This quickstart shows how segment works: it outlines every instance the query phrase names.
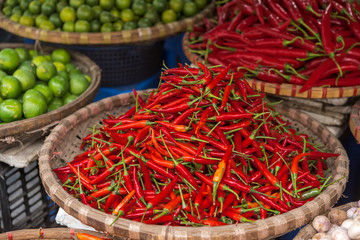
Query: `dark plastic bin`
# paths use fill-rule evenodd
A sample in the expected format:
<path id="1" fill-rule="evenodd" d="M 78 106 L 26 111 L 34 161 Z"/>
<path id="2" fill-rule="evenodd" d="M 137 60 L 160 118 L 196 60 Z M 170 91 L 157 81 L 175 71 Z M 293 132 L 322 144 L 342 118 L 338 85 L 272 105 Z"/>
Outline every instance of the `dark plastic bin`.
<path id="1" fill-rule="evenodd" d="M 6 232 L 12 230 L 37 228 L 42 227 L 59 227 L 55 221 L 56 214 L 58 210 L 58 206 L 51 200 L 50 200 L 43 187 L 39 175 L 38 165 L 37 162 L 33 162 L 27 168 L 15 168 L 3 163 L 0 163 L 0 232 Z"/>

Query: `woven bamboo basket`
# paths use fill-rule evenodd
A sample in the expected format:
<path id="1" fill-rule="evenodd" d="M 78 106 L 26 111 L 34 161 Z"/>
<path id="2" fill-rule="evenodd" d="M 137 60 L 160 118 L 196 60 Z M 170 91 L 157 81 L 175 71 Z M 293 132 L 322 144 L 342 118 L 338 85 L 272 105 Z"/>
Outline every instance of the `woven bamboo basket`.
<path id="1" fill-rule="evenodd" d="M 49 31 L 23 25 L 17 23 L 9 19 L 0 10 L 0 28 L 2 28 L 9 32 L 22 37 L 47 42 L 72 45 L 78 45 L 121 44 L 160 40 L 176 34 L 185 31 L 190 27 L 202 20 L 202 18 L 211 15 L 215 7 L 215 2 L 213 1 L 199 13 L 192 17 L 166 24 L 158 25 L 148 28 L 140 28 L 132 30 L 125 30 L 116 32 L 100 33 L 79 33 L 56 31 Z M 0 6 L 1 10 L 4 3 L 4 0 L 0 0 Z"/>
<path id="2" fill-rule="evenodd" d="M 317 232 L 312 226 L 311 224 L 307 224 L 307 225 L 303 227 L 295 237 L 294 240 L 308 240 L 312 238 Z M 357 207 L 357 202 L 352 202 L 336 207 L 337 208 L 346 211 L 351 208 L 353 207 Z"/>
<path id="3" fill-rule="evenodd" d="M 360 100 L 358 100 L 353 106 L 351 111 L 349 123 L 350 129 L 352 133 L 357 141 L 358 142 L 360 142 L 360 136 L 359 132 L 360 126 Z"/>
<path id="4" fill-rule="evenodd" d="M 329 88 L 323 87 L 313 87 L 302 93 L 298 93 L 302 86 L 291 84 L 284 83 L 282 84 L 274 83 L 270 83 L 262 81 L 255 79 L 246 79 L 253 89 L 270 94 L 282 96 L 303 98 L 312 99 L 338 98 L 352 97 L 360 95 L 360 85 L 345 87 L 333 87 Z M 189 39 L 189 33 L 185 33 L 183 40 L 183 49 L 184 53 L 189 60 L 193 63 L 199 62 L 201 63 L 205 63 L 204 58 L 194 53 L 190 52 L 188 39 Z"/>
<path id="5" fill-rule="evenodd" d="M 95 97 L 100 85 L 100 69 L 94 62 L 84 55 L 76 52 L 70 51 L 73 63 L 80 68 L 83 72 L 91 77 L 92 81 L 88 88 L 77 98 L 74 101 L 48 113 L 35 117 L 0 125 L 0 150 L 6 148 L 21 144 L 28 142 L 32 142 L 48 133 L 48 131 L 62 119 L 82 107 L 90 103 Z M 34 49 L 34 45 L 15 43 L 0 43 L 0 49 L 7 48 L 12 48 L 23 47 L 29 49 Z M 49 52 L 55 48 L 47 47 L 41 49 L 45 53 Z"/>
<path id="6" fill-rule="evenodd" d="M 6 232 L 0 234 L 0 240 L 24 240 L 39 239 L 50 240 L 61 239 L 68 240 L 79 239 L 76 237 L 77 233 L 84 233 L 92 235 L 103 239 L 119 240 L 123 238 L 108 236 L 102 233 L 86 230 L 81 229 L 63 228 L 43 228 L 45 229 L 39 228 L 41 229 L 26 229 Z"/>
<path id="7" fill-rule="evenodd" d="M 134 239 L 238 239 L 267 239 L 282 235 L 304 225 L 316 216 L 323 213 L 337 202 L 346 186 L 349 168 L 349 161 L 345 150 L 337 138 L 316 121 L 308 116 L 293 109 L 287 109 L 279 105 L 277 110 L 297 124 L 293 126 L 298 130 L 306 133 L 314 139 L 316 143 L 326 147 L 329 151 L 341 154 L 336 158 L 329 158 L 327 163 L 330 167 L 332 176 L 339 181 L 328 187 L 315 199 L 298 208 L 283 214 L 263 220 L 259 220 L 252 223 L 244 223 L 233 225 L 214 227 L 181 227 L 150 225 L 124 219 L 120 219 L 111 225 L 116 217 L 91 208 L 83 204 L 64 190 L 59 180 L 52 170 L 63 165 L 68 161 L 72 160 L 74 156 L 80 153 L 79 148 L 82 137 L 86 136 L 93 125 L 99 122 L 109 114 L 124 114 L 134 102 L 132 95 L 128 93 L 113 96 L 91 104 L 64 119 L 45 140 L 40 152 L 39 163 L 40 175 L 45 189 L 51 198 L 68 213 L 85 224 L 112 235 Z M 140 93 L 143 95 L 148 91 Z"/>

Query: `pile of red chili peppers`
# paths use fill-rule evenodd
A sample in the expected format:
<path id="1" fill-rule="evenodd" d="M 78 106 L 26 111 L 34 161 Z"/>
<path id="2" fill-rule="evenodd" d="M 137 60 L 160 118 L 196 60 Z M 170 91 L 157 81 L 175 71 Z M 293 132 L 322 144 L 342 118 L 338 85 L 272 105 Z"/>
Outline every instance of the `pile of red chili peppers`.
<path id="1" fill-rule="evenodd" d="M 193 31 L 189 35 L 189 51 L 202 56 L 209 64 L 226 66 L 230 64 L 232 69 L 246 73 L 245 77 L 272 83 L 288 83 L 302 86 L 300 92 L 304 92 L 312 87 L 327 87 L 360 85 L 360 50 L 359 46 L 360 36 L 360 6 L 357 1 L 339 0 L 233 0 L 217 7 L 217 19 L 204 19 L 205 25 L 198 27 L 193 27 Z"/>
<path id="2" fill-rule="evenodd" d="M 322 152 L 312 144 L 306 134 L 301 134 L 288 127 L 289 123 L 282 118 L 267 101 L 264 94 L 252 90 L 239 72 L 234 73 L 229 67 L 215 67 L 207 68 L 199 62 L 200 69 L 185 66 L 164 70 L 159 88 L 151 93 L 145 102 L 134 90 L 136 104 L 124 114 L 119 116 L 111 115 L 93 128 L 93 132 L 84 138 L 81 149 L 86 149 L 65 166 L 54 169 L 65 189 L 85 204 L 115 216 L 151 224 L 194 226 L 209 225 L 214 226 L 253 221 L 284 213 L 300 206 L 316 197 L 330 182 L 330 177 L 327 177 L 325 160 L 338 154 Z"/>

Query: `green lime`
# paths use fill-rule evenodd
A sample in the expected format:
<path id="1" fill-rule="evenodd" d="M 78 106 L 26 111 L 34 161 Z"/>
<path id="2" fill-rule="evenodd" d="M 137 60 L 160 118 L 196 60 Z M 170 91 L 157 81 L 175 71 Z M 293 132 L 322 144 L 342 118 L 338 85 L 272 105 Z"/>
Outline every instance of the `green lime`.
<path id="1" fill-rule="evenodd" d="M 5 16 L 9 18 L 12 14 L 12 7 L 9 6 L 5 6 L 2 10 Z"/>
<path id="2" fill-rule="evenodd" d="M 68 5 L 67 1 L 63 1 L 63 0 L 59 2 L 56 4 L 56 10 L 59 14 L 63 8 L 68 6 Z"/>
<path id="3" fill-rule="evenodd" d="M 33 58 L 41 54 L 39 50 L 31 49 L 30 48 L 29 53 L 31 57 L 32 58 Z"/>
<path id="4" fill-rule="evenodd" d="M 168 2 L 165 0 L 153 0 L 153 3 L 152 3 L 155 10 L 159 12 L 160 13 L 164 11 L 168 8 Z"/>
<path id="5" fill-rule="evenodd" d="M 51 89 L 54 94 L 55 97 L 63 97 L 69 90 L 69 81 L 62 77 L 58 75 L 50 79 L 49 83 L 48 84 L 49 88 Z"/>
<path id="6" fill-rule="evenodd" d="M 36 75 L 38 78 L 39 79 L 45 81 L 49 81 L 52 77 L 56 75 L 57 71 L 54 65 L 50 62 L 43 62 L 37 67 L 36 71 Z"/>
<path id="7" fill-rule="evenodd" d="M 19 22 L 21 15 L 17 14 L 13 14 L 12 16 L 11 14 L 10 20 L 11 20 L 16 23 L 20 23 Z"/>
<path id="8" fill-rule="evenodd" d="M 77 75 L 72 75 L 70 79 L 70 93 L 74 94 L 75 95 L 79 95 L 83 93 L 88 87 L 90 85 L 88 81 L 84 75 L 85 74 L 75 74 Z"/>
<path id="9" fill-rule="evenodd" d="M 16 69 L 20 62 L 20 59 L 17 53 L 14 49 L 9 48 L 5 48 L 0 51 L 0 69 L 6 71 L 11 71 Z"/>
<path id="10" fill-rule="evenodd" d="M 77 20 L 75 23 L 75 32 L 90 32 L 91 27 L 89 22 L 85 20 Z"/>
<path id="11" fill-rule="evenodd" d="M 31 60 L 25 60 L 27 61 L 23 61 L 22 64 L 21 62 L 17 69 L 22 69 L 30 72 L 34 74 L 36 73 L 36 67 L 34 63 L 33 64 Z"/>
<path id="12" fill-rule="evenodd" d="M 100 30 L 101 25 L 98 19 L 95 19 L 91 21 L 90 26 L 91 27 L 90 31 L 93 32 L 99 32 Z"/>
<path id="13" fill-rule="evenodd" d="M 123 22 L 120 20 L 117 21 L 112 24 L 112 27 L 115 32 L 116 31 L 121 31 L 123 28 Z"/>
<path id="14" fill-rule="evenodd" d="M 139 19 L 138 23 L 138 27 L 140 28 L 151 27 L 152 25 L 151 21 L 147 18 L 142 18 L 140 19 Z"/>
<path id="15" fill-rule="evenodd" d="M 90 76 L 85 74 L 84 77 L 85 75 L 85 77 L 88 81 L 90 84 L 92 81 L 92 80 Z"/>
<path id="16" fill-rule="evenodd" d="M 101 7 L 98 5 L 96 5 L 92 7 L 93 15 L 93 19 L 98 19 L 100 16 L 102 11 L 103 11 Z"/>
<path id="17" fill-rule="evenodd" d="M 90 6 L 94 6 L 99 4 L 99 0 L 86 0 L 86 4 Z"/>
<path id="18" fill-rule="evenodd" d="M 55 25 L 49 20 L 44 20 L 40 22 L 39 27 L 41 29 L 51 31 L 49 30 L 53 30 L 55 29 Z"/>
<path id="19" fill-rule="evenodd" d="M 12 9 L 12 14 L 15 15 L 20 15 L 20 17 L 23 13 L 23 10 L 19 7 L 21 6 L 17 6 Z"/>
<path id="20" fill-rule="evenodd" d="M 183 8 L 184 3 L 183 0 L 170 0 L 169 3 L 171 9 L 176 12 L 181 12 Z"/>
<path id="21" fill-rule="evenodd" d="M 70 79 L 72 76 L 72 75 L 81 74 L 82 74 L 82 71 L 80 69 L 76 68 L 75 69 L 71 69 L 69 72 Z"/>
<path id="22" fill-rule="evenodd" d="M 70 0 L 69 3 L 70 6 L 75 8 L 79 8 L 80 6 L 84 5 L 85 1 L 86 0 Z"/>
<path id="23" fill-rule="evenodd" d="M 91 21 L 93 17 L 93 12 L 92 8 L 88 5 L 83 5 L 79 7 L 76 12 L 77 19 L 89 21 Z"/>
<path id="24" fill-rule="evenodd" d="M 38 116 L 47 112 L 47 108 L 48 108 L 45 96 L 40 92 L 37 90 L 33 89 L 29 89 L 28 91 L 24 93 L 23 100 L 23 113 L 25 117 L 26 118 L 30 118 Z"/>
<path id="25" fill-rule="evenodd" d="M 145 1 L 137 0 L 139 1 L 134 1 L 132 5 L 132 9 L 135 15 L 141 16 L 145 14 L 147 9 L 147 5 L 146 5 Z"/>
<path id="26" fill-rule="evenodd" d="M 76 12 L 74 8 L 70 7 L 65 7 L 61 10 L 60 14 L 60 18 L 64 23 L 69 22 L 74 22 L 76 19 Z"/>
<path id="27" fill-rule="evenodd" d="M 13 121 L 20 120 L 22 117 L 22 105 L 18 100 L 12 99 L 6 99 L 0 103 L 0 119 L 4 122 L 8 123 Z"/>
<path id="28" fill-rule="evenodd" d="M 57 6 L 49 2 L 44 2 L 41 6 L 41 13 L 46 14 L 44 15 L 50 16 L 54 11 L 55 13 L 56 7 Z"/>
<path id="29" fill-rule="evenodd" d="M 24 11 L 27 10 L 30 2 L 29 0 L 20 0 L 20 5 L 19 3 L 20 8 Z"/>
<path id="30" fill-rule="evenodd" d="M 159 21 L 159 15 L 158 13 L 155 9 L 151 8 L 153 9 L 148 9 L 144 16 L 144 18 L 148 19 L 148 21 L 149 19 L 151 23 L 154 24 Z"/>
<path id="31" fill-rule="evenodd" d="M 176 16 L 177 18 L 175 11 L 171 9 L 168 9 L 166 10 L 162 13 L 161 18 L 162 22 L 166 24 L 169 23 L 176 21 Z"/>
<path id="32" fill-rule="evenodd" d="M 63 25 L 63 30 L 67 32 L 75 32 L 75 23 L 73 22 L 65 22 Z"/>
<path id="33" fill-rule="evenodd" d="M 70 63 L 71 57 L 70 53 L 65 49 L 61 48 L 56 48 L 58 49 L 53 50 L 51 54 L 51 60 L 55 62 L 60 62 L 64 64 Z"/>
<path id="34" fill-rule="evenodd" d="M 47 104 L 50 104 L 52 101 L 54 97 L 54 94 L 52 90 L 51 90 L 49 86 L 43 84 L 39 84 L 37 85 L 32 89 L 34 89 L 40 92 L 45 96 Z"/>
<path id="35" fill-rule="evenodd" d="M 38 15 L 35 17 L 35 24 L 38 28 L 40 26 L 41 22 L 49 20 L 48 19 L 48 17 L 46 15 L 42 14 Z"/>
<path id="36" fill-rule="evenodd" d="M 67 63 L 66 66 L 66 71 L 69 72 L 70 72 L 74 69 L 78 69 L 77 66 L 72 63 Z"/>
<path id="37" fill-rule="evenodd" d="M 99 0 L 99 4 L 102 9 L 108 11 L 110 11 L 112 8 L 113 10 L 113 8 L 115 4 L 115 0 Z"/>
<path id="38" fill-rule="evenodd" d="M 50 22 L 52 22 L 55 27 L 56 28 L 60 28 L 62 25 L 63 24 L 60 18 L 60 15 L 58 13 L 54 13 L 52 14 L 51 14 L 49 18 Z"/>
<path id="39" fill-rule="evenodd" d="M 123 22 L 128 22 L 133 21 L 135 16 L 133 11 L 130 9 L 123 9 L 121 12 L 121 18 Z"/>
<path id="40" fill-rule="evenodd" d="M 110 23 L 112 20 L 112 16 L 110 12 L 106 11 L 102 11 L 100 15 L 100 19 L 99 19 L 101 23 Z"/>
<path id="41" fill-rule="evenodd" d="M 5 2 L 7 6 L 14 7 L 18 5 L 20 3 L 16 0 L 8 0 Z"/>
<path id="42" fill-rule="evenodd" d="M 123 26 L 123 29 L 126 30 L 133 30 L 137 28 L 137 23 L 135 21 L 131 21 L 129 22 L 125 22 Z"/>
<path id="43" fill-rule="evenodd" d="M 69 94 L 71 95 L 66 95 L 64 98 L 64 105 L 65 105 L 75 100 L 78 96 L 77 95 Z"/>
<path id="44" fill-rule="evenodd" d="M 34 20 L 35 18 L 36 17 L 32 14 L 31 14 L 29 10 L 25 10 L 23 13 L 23 16 L 32 17 Z"/>
<path id="45" fill-rule="evenodd" d="M 113 24 L 109 22 L 107 23 L 105 23 L 101 25 L 100 32 L 112 32 L 114 31 Z"/>
<path id="46" fill-rule="evenodd" d="M 112 17 L 112 21 L 116 21 L 121 18 L 121 12 L 117 9 L 115 8 L 111 10 L 110 13 Z"/>
<path id="47" fill-rule="evenodd" d="M 207 1 L 208 0 L 194 0 L 195 4 L 197 5 L 198 9 L 202 9 L 208 4 Z"/>
<path id="48" fill-rule="evenodd" d="M 3 77 L 8 76 L 7 73 L 1 70 L 0 71 L 0 82 Z"/>
<path id="49" fill-rule="evenodd" d="M 35 84 L 36 80 L 34 74 L 26 70 L 22 69 L 17 69 L 13 74 L 13 76 L 19 80 L 21 84 L 22 90 L 24 92 L 31 88 L 33 88 Z"/>
<path id="50" fill-rule="evenodd" d="M 50 112 L 59 108 L 62 106 L 63 106 L 63 102 L 62 98 L 56 98 L 56 96 L 48 106 L 48 108 L 47 112 Z"/>
<path id="51" fill-rule="evenodd" d="M 3 99 L 8 99 L 10 98 L 15 99 L 22 94 L 22 89 L 20 81 L 16 78 L 12 76 L 5 76 L 1 79 L 0 86 L 0 94 Z"/>
<path id="52" fill-rule="evenodd" d="M 26 60 L 30 60 L 31 58 L 31 57 L 28 50 L 24 48 L 17 48 L 13 49 L 15 50 L 19 57 L 19 59 L 20 63 L 21 63 Z"/>
<path id="53" fill-rule="evenodd" d="M 194 2 L 190 1 L 189 2 L 185 2 L 183 8 L 183 14 L 188 17 L 191 16 L 195 15 L 198 11 L 198 7 L 197 6 Z"/>
<path id="54" fill-rule="evenodd" d="M 34 26 L 34 19 L 32 17 L 26 16 L 21 16 L 19 20 L 19 23 L 26 26 Z"/>
<path id="55" fill-rule="evenodd" d="M 70 80 L 70 77 L 68 72 L 66 71 L 59 71 L 57 75 L 62 77 L 68 81 Z"/>
<path id="56" fill-rule="evenodd" d="M 118 9 L 121 10 L 128 8 L 130 8 L 131 4 L 132 1 L 130 0 L 116 0 L 116 2 L 115 3 Z"/>
<path id="57" fill-rule="evenodd" d="M 32 62 L 37 68 L 40 64 L 49 61 L 44 57 L 46 56 L 40 55 L 33 57 Z"/>
<path id="58" fill-rule="evenodd" d="M 57 72 L 62 71 L 66 71 L 66 67 L 64 63 L 60 62 L 53 62 L 54 65 L 57 71 Z"/>

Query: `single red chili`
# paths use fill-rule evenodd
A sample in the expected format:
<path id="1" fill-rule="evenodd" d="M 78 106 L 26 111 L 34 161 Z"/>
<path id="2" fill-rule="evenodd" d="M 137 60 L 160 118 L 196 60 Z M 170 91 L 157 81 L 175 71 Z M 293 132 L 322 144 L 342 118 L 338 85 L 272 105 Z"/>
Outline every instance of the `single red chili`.
<path id="1" fill-rule="evenodd" d="M 176 175 L 175 178 L 158 193 L 155 198 L 149 201 L 146 207 L 147 210 L 155 206 L 165 199 L 173 190 L 177 182 L 178 178 Z"/>
<path id="2" fill-rule="evenodd" d="M 328 54 L 332 53 L 334 50 L 334 46 L 332 34 L 330 24 L 330 16 L 332 9 L 333 5 L 333 1 L 331 1 L 329 5 L 326 8 L 323 14 L 322 13 L 321 26 L 321 34 L 322 42 L 325 52 Z"/>

